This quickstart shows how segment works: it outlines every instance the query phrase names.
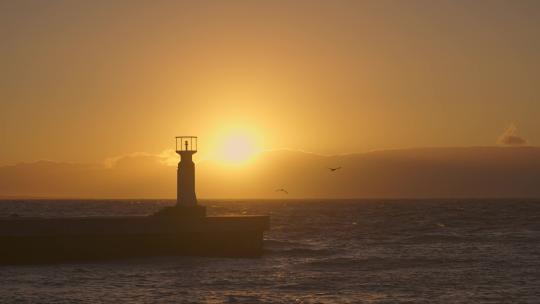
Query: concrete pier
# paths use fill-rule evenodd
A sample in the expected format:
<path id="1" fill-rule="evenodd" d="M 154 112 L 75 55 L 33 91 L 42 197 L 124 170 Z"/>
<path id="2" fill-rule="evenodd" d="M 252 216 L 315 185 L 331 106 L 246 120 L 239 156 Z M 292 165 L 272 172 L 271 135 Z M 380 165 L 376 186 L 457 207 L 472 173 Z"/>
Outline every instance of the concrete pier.
<path id="1" fill-rule="evenodd" d="M 198 256 L 246 257 L 256 257 L 263 254 L 263 232 L 269 228 L 269 216 L 205 217 L 199 220 L 189 221 L 154 216 L 142 217 L 132 217 L 96 217 L 74 218 L 9 218 L 0 220 L 0 264 L 41 263 L 88 260 L 112 259 L 157 256 L 175 256 L 179 255 Z"/>

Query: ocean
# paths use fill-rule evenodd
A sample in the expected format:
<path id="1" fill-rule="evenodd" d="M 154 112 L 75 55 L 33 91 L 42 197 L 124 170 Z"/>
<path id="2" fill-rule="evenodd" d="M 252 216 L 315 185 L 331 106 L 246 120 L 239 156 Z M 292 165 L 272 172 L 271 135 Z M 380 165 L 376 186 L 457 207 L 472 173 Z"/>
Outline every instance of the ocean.
<path id="1" fill-rule="evenodd" d="M 271 214 L 271 229 L 265 236 L 266 253 L 263 257 L 246 259 L 183 257 L 167 257 L 46 265 L 0 266 L 0 303 L 512 303 L 540 303 L 540 200 L 458 200 L 201 200 L 210 215 L 245 214 Z M 54 217 L 61 216 L 135 215 L 149 214 L 175 202 L 168 200 L 71 200 L 59 201 L 35 200 L 0 200 L 0 217 L 9 215 Z"/>

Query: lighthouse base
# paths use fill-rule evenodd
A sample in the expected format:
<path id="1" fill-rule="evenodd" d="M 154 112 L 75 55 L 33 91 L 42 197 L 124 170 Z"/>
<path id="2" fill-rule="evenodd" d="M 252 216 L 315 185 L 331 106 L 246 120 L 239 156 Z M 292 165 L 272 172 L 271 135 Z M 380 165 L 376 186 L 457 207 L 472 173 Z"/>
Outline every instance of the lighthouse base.
<path id="1" fill-rule="evenodd" d="M 193 220 L 195 221 L 203 219 L 206 215 L 206 207 L 199 205 L 181 205 L 177 204 L 176 206 L 166 207 L 157 212 L 152 215 L 158 217 L 167 217 L 185 220 Z"/>

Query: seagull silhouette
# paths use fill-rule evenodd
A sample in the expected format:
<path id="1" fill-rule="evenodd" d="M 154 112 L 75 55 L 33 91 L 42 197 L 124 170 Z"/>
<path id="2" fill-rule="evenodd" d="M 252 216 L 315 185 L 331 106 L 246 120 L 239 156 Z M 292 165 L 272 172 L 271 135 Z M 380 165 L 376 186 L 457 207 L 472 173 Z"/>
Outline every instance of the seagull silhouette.
<path id="1" fill-rule="evenodd" d="M 333 172 L 342 168 L 343 167 L 338 167 L 334 168 L 328 168 L 329 170 Z"/>
<path id="2" fill-rule="evenodd" d="M 277 192 L 282 192 L 286 194 L 288 194 L 288 191 L 282 188 L 274 190 Z"/>

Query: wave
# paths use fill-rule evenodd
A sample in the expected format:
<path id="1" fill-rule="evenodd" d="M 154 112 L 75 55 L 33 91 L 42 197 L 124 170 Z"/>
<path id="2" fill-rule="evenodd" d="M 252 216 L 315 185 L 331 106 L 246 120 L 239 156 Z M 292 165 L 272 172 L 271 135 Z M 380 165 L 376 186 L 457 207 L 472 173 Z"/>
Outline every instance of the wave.
<path id="1" fill-rule="evenodd" d="M 265 252 L 268 254 L 283 256 L 291 256 L 289 257 L 298 256 L 330 256 L 339 252 L 339 250 L 330 249 L 326 247 L 318 247 L 313 245 L 300 242 L 287 241 L 279 240 L 264 240 Z"/>
<path id="2" fill-rule="evenodd" d="M 409 268 L 439 268 L 445 265 L 451 265 L 454 267 L 460 264 L 470 264 L 477 261 L 470 259 L 456 259 L 420 257 L 416 258 L 392 258 L 372 257 L 366 258 L 344 257 L 332 257 L 306 262 L 305 265 L 310 267 L 330 269 L 343 268 L 350 270 L 379 271 Z"/>

